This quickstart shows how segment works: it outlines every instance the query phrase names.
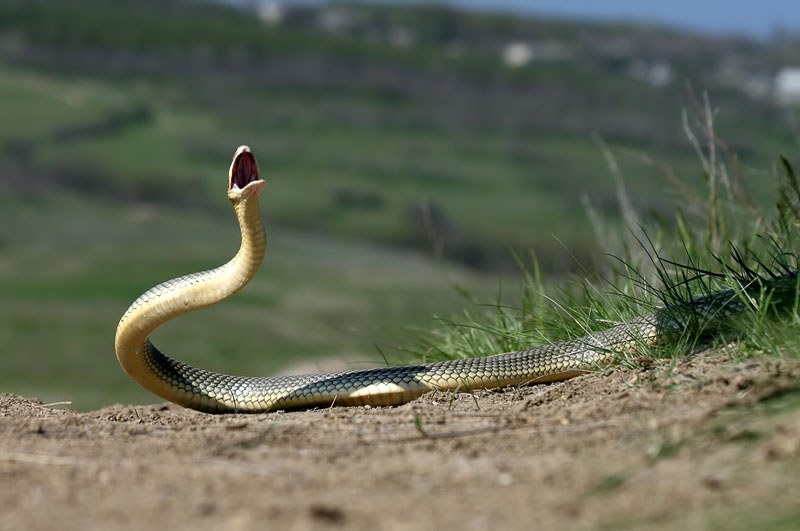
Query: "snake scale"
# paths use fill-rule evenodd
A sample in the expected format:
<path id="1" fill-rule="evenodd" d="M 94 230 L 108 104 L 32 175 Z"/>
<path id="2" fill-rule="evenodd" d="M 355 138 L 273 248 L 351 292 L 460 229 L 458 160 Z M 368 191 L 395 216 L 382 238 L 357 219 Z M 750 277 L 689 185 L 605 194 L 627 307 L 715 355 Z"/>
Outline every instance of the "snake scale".
<path id="1" fill-rule="evenodd" d="M 266 235 L 259 208 L 259 197 L 264 187 L 254 155 L 247 146 L 240 146 L 235 153 L 229 170 L 228 193 L 239 223 L 242 239 L 239 251 L 229 262 L 215 269 L 191 274 L 159 284 L 136 299 L 120 320 L 115 336 L 115 350 L 120 364 L 133 379 L 156 395 L 185 407 L 205 412 L 265 412 L 284 409 L 355 405 L 399 405 L 432 390 L 469 391 L 475 389 L 564 380 L 596 367 L 612 364 L 620 352 L 629 352 L 643 345 L 652 345 L 678 335 L 699 317 L 710 323 L 721 315 L 731 315 L 743 309 L 742 298 L 731 290 L 724 290 L 660 309 L 612 327 L 572 340 L 536 346 L 525 350 L 482 357 L 451 360 L 423 364 L 341 372 L 273 377 L 253 377 L 226 375 L 194 367 L 176 360 L 159 351 L 149 340 L 150 334 L 164 323 L 183 314 L 215 304 L 233 295 L 246 285 L 259 269 L 266 252 Z"/>

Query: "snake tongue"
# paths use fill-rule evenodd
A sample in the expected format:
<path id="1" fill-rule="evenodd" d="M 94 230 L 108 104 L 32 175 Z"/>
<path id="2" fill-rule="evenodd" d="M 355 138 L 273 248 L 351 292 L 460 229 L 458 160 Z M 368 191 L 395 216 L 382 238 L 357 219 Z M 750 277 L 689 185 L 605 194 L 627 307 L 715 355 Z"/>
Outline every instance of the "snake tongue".
<path id="1" fill-rule="evenodd" d="M 229 185 L 232 190 L 243 189 L 249 184 L 258 180 L 260 176 L 258 166 L 255 157 L 248 146 L 240 146 L 237 150 L 232 162 L 230 170 L 230 180 Z"/>

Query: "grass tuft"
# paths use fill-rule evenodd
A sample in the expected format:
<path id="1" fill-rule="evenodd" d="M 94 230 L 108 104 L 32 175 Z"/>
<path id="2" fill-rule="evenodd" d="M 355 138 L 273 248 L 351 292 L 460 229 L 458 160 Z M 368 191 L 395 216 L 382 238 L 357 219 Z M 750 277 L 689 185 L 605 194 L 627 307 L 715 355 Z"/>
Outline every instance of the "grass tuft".
<path id="1" fill-rule="evenodd" d="M 800 223 L 800 184 L 790 160 L 782 155 L 773 177 L 777 182 L 777 198 L 774 208 L 765 210 L 752 202 L 740 174 L 729 172 L 727 162 L 733 158 L 715 132 L 713 110 L 707 96 L 682 116 L 685 133 L 700 162 L 704 193 L 696 193 L 696 183 L 678 180 L 668 168 L 663 172 L 678 193 L 673 219 L 654 218 L 646 223 L 629 199 L 622 174 L 611 149 L 600 139 L 596 139 L 614 178 L 623 230 L 616 230 L 594 210 L 589 200 L 583 201 L 600 247 L 606 250 L 606 261 L 581 268 L 584 274 L 556 287 L 545 282 L 533 251 L 521 265 L 522 277 L 517 304 L 505 304 L 501 294 L 489 304 L 475 300 L 469 293 L 461 292 L 468 304 L 459 317 L 436 317 L 437 328 L 421 333 L 413 355 L 425 361 L 490 355 L 585 335 L 661 308 L 676 308 L 670 319 L 680 324 L 670 343 L 656 347 L 643 346 L 635 353 L 620 353 L 620 364 L 632 367 L 659 357 L 676 358 L 703 346 L 722 346 L 736 339 L 738 356 L 763 355 L 797 355 L 792 347 L 800 334 L 797 240 Z"/>

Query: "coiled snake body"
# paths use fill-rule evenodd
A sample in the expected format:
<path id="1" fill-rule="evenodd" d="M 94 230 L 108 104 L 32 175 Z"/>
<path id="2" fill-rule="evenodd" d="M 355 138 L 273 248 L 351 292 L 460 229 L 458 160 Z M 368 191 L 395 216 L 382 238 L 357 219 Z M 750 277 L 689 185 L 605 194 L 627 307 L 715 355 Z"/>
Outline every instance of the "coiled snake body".
<path id="1" fill-rule="evenodd" d="M 722 291 L 684 303 L 681 313 L 665 308 L 575 340 L 537 346 L 525 350 L 486 357 L 451 360 L 425 364 L 322 374 L 275 377 L 249 377 L 225 375 L 187 365 L 160 352 L 147 338 L 157 327 L 178 316 L 219 302 L 239 291 L 255 275 L 265 254 L 266 240 L 258 200 L 265 183 L 260 178 L 255 158 L 247 146 L 241 146 L 236 152 L 230 167 L 228 196 L 234 207 L 242 235 L 241 247 L 233 259 L 216 269 L 188 275 L 162 283 L 140 296 L 123 315 L 116 332 L 115 349 L 119 362 L 134 380 L 160 397 L 186 407 L 206 412 L 256 412 L 335 405 L 394 405 L 404 403 L 432 390 L 467 390 L 563 380 L 597 366 L 611 363 L 620 351 L 629 351 L 638 345 L 655 343 L 678 332 L 686 326 L 685 309 L 700 309 L 703 315 L 738 310 L 742 304 L 732 291 Z"/>

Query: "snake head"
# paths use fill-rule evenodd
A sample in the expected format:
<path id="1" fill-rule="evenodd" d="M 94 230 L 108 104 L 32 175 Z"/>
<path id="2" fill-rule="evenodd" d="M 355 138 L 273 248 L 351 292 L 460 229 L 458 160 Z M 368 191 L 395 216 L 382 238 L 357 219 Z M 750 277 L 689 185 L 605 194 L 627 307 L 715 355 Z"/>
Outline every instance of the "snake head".
<path id="1" fill-rule="evenodd" d="M 236 151 L 233 157 L 229 172 L 229 183 L 228 196 L 231 201 L 238 202 L 258 195 L 266 184 L 261 178 L 255 157 L 248 146 L 242 145 Z"/>

